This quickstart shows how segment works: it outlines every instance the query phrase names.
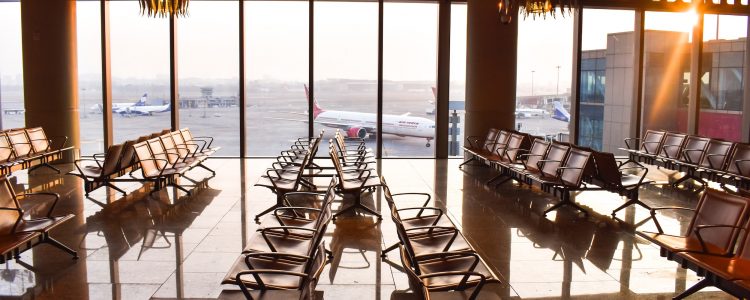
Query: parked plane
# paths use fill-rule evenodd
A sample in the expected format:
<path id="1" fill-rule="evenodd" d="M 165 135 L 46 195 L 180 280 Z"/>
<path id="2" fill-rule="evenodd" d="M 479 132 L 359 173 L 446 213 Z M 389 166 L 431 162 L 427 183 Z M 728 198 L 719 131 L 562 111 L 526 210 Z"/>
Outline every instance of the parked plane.
<path id="1" fill-rule="evenodd" d="M 144 93 L 140 99 L 137 102 L 133 103 L 112 103 L 112 112 L 114 113 L 118 113 L 124 109 L 128 107 L 137 106 L 146 106 L 147 101 L 148 97 L 147 93 Z M 96 104 L 92 106 L 91 105 L 90 110 L 98 113 L 102 113 L 103 109 L 103 108 L 102 104 Z"/>
<path id="2" fill-rule="evenodd" d="M 544 118 L 550 115 L 546 110 L 542 109 L 518 108 L 516 108 L 515 113 L 516 118 Z M 425 113 L 428 115 L 434 115 L 436 111 L 434 105 L 435 101 L 428 101 L 432 106 L 426 108 Z M 437 97 L 437 92 L 436 87 L 432 87 L 433 96 L 436 100 Z"/>
<path id="3" fill-rule="evenodd" d="M 570 115 L 569 113 L 564 107 L 560 101 L 555 101 L 553 102 L 554 108 L 554 112 L 552 116 L 552 118 L 562 121 L 566 122 L 570 122 Z"/>
<path id="4" fill-rule="evenodd" d="M 341 129 L 346 136 L 354 138 L 367 138 L 376 133 L 377 127 L 377 115 L 372 113 L 326 110 L 320 107 L 316 99 L 313 99 L 313 116 L 314 122 L 327 127 Z M 435 122 L 426 118 L 410 116 L 408 112 L 401 115 L 395 115 L 383 114 L 382 126 L 383 134 L 389 134 L 404 137 L 411 137 L 424 138 L 427 140 L 426 147 L 430 147 L 431 140 L 434 139 L 435 129 Z M 304 86 L 306 96 L 309 100 L 309 91 L 307 85 Z M 304 120 L 293 120 L 296 121 L 306 121 Z"/>

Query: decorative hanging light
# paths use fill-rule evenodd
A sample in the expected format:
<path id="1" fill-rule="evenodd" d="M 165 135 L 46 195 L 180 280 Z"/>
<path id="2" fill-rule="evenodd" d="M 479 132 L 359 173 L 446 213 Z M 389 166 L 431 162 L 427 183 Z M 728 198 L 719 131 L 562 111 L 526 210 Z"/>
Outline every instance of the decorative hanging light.
<path id="1" fill-rule="evenodd" d="M 501 23 L 508 24 L 512 21 L 512 18 L 515 13 L 516 7 L 524 17 L 524 19 L 530 16 L 534 19 L 538 17 L 542 18 L 546 18 L 548 14 L 554 18 L 555 18 L 558 9 L 559 13 L 564 17 L 566 13 L 572 14 L 573 9 L 579 6 L 579 0 L 499 0 L 498 5 Z"/>
<path id="2" fill-rule="evenodd" d="M 189 0 L 139 0 L 139 4 L 141 9 L 141 14 L 146 15 L 150 17 L 169 17 L 173 16 L 178 17 L 183 16 L 187 16 L 188 12 L 187 10 L 188 8 Z"/>

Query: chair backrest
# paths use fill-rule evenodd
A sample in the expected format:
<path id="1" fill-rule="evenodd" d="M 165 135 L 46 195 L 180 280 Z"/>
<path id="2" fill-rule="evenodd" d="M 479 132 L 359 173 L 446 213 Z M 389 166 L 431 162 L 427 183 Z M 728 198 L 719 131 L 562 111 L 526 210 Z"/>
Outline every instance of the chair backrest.
<path id="1" fill-rule="evenodd" d="M 500 130 L 496 128 L 490 128 L 487 133 L 484 140 L 482 145 L 479 145 L 484 149 L 489 149 L 489 148 L 497 139 L 500 132 Z"/>
<path id="2" fill-rule="evenodd" d="M 726 171 L 730 173 L 746 176 L 750 175 L 750 144 L 740 143 L 736 143 L 730 159 L 727 162 Z"/>
<path id="3" fill-rule="evenodd" d="M 122 153 L 124 148 L 124 144 L 116 144 L 109 147 L 106 152 L 104 161 L 102 165 L 102 176 L 108 176 L 120 170 L 119 165 L 120 167 L 120 162 L 122 158 Z"/>
<path id="4" fill-rule="evenodd" d="M 189 142 L 193 141 L 193 137 L 188 127 L 183 129 L 181 129 L 180 132 L 182 134 L 183 138 L 184 141 Z"/>
<path id="5" fill-rule="evenodd" d="M 687 136 L 681 133 L 668 132 L 664 137 L 660 150 L 658 154 L 660 156 L 675 159 L 679 158 L 683 148 L 683 146 Z"/>
<path id="6" fill-rule="evenodd" d="M 665 136 L 665 132 L 663 131 L 651 130 L 647 130 L 643 137 L 641 141 L 641 145 L 639 150 L 649 154 L 657 154 L 657 153 L 661 147 L 663 140 Z"/>
<path id="7" fill-rule="evenodd" d="M 158 159 L 157 163 L 160 169 L 168 165 L 168 162 L 172 163 L 175 158 L 168 155 L 164 148 L 163 144 L 161 142 L 160 138 L 156 137 L 158 138 L 149 139 L 147 142 L 152 154 L 153 158 Z"/>
<path id="8" fill-rule="evenodd" d="M 5 133 L 4 132 L 0 134 L 0 162 L 7 162 L 11 160 L 14 157 L 13 148 L 8 139 Z"/>
<path id="9" fill-rule="evenodd" d="M 485 143 L 484 150 L 485 150 L 491 153 L 496 153 L 497 149 L 504 147 L 507 144 L 510 137 L 511 133 L 505 130 L 500 130 L 498 134 L 497 135 L 496 140 L 489 142 L 485 141 Z"/>
<path id="10" fill-rule="evenodd" d="M 150 150 L 148 141 L 137 143 L 133 146 L 141 168 L 144 175 L 149 174 L 158 174 L 163 167 L 163 165 L 167 163 L 165 162 L 160 163 L 154 159 Z"/>
<path id="11" fill-rule="evenodd" d="M 529 151 L 529 155 L 525 163 L 526 168 L 535 171 L 539 170 L 538 162 L 545 157 L 548 149 L 551 143 L 540 138 L 535 138 Z"/>
<path id="12" fill-rule="evenodd" d="M 9 140 L 13 146 L 14 152 L 17 157 L 24 157 L 28 156 L 32 154 L 33 150 L 32 146 L 24 130 L 13 130 L 15 131 L 10 131 L 6 133 Z"/>
<path id="13" fill-rule="evenodd" d="M 748 198 L 711 189 L 706 190 L 699 201 L 695 210 L 695 214 L 688 228 L 688 237 L 697 238 L 696 230 L 699 226 L 706 225 L 714 225 L 743 226 L 747 220 L 748 213 L 750 210 L 750 201 Z M 728 254 L 732 252 L 736 240 L 741 230 L 736 228 L 730 228 L 722 227 L 718 228 L 706 229 L 701 231 L 701 236 L 705 244 L 715 247 L 723 254 Z"/>
<path id="14" fill-rule="evenodd" d="M 574 186 L 576 187 L 580 185 L 582 181 L 584 173 L 591 157 L 591 152 L 586 151 L 579 149 L 571 148 L 565 162 L 564 168 L 560 173 L 560 180 L 568 186 Z"/>
<path id="15" fill-rule="evenodd" d="M 618 187 L 622 186 L 622 175 L 620 171 L 618 166 L 617 161 L 613 153 L 605 152 L 594 151 L 592 154 L 593 160 L 596 170 L 596 178 L 602 182 L 605 186 L 609 186 Z"/>
<path id="16" fill-rule="evenodd" d="M 558 168 L 562 165 L 570 149 L 570 147 L 566 145 L 556 143 L 552 143 L 549 148 L 543 162 L 540 162 L 541 166 L 539 168 L 544 175 L 552 177 L 556 177 Z"/>
<path id="17" fill-rule="evenodd" d="M 34 128 L 30 128 L 25 130 L 28 137 L 35 153 L 41 153 L 50 150 L 51 145 L 42 127 L 36 127 Z"/>
<path id="18" fill-rule="evenodd" d="M 742 259 L 749 260 L 750 260 L 750 222 L 747 222 L 745 228 L 745 232 L 744 238 L 741 242 L 743 243 L 740 245 L 736 256 Z"/>
<path id="19" fill-rule="evenodd" d="M 512 133 L 509 139 L 506 147 L 502 148 L 502 151 L 497 151 L 501 153 L 501 159 L 504 161 L 512 162 L 516 161 L 518 155 L 523 147 L 524 146 L 528 147 L 528 138 L 526 135 L 517 133 Z"/>
<path id="20" fill-rule="evenodd" d="M 22 213 L 11 184 L 5 176 L 0 177 L 0 236 L 10 234 L 12 234 L 15 230 L 16 225 L 21 221 Z"/>
<path id="21" fill-rule="evenodd" d="M 716 170 L 723 170 L 729 158 L 732 149 L 735 143 L 728 141 L 716 139 L 711 139 L 706 148 L 705 153 L 703 157 L 700 162 L 700 166 Z"/>
<path id="22" fill-rule="evenodd" d="M 688 136 L 685 141 L 683 149 L 679 158 L 679 160 L 685 162 L 693 164 L 699 164 L 704 156 L 706 148 L 710 141 L 710 139 L 705 137 L 695 136 Z"/>
<path id="23" fill-rule="evenodd" d="M 171 133 L 172 132 L 171 129 L 164 129 L 158 134 L 162 135 L 166 135 Z"/>
<path id="24" fill-rule="evenodd" d="M 135 151 L 133 145 L 137 142 L 132 140 L 127 140 L 123 145 L 123 147 L 119 167 L 120 171 L 121 170 L 125 169 L 133 165 L 136 161 Z"/>

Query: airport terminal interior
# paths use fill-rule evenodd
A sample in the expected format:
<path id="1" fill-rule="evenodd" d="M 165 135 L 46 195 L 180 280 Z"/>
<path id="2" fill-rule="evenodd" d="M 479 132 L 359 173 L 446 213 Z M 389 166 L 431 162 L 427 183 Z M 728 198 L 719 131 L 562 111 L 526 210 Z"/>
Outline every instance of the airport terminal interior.
<path id="1" fill-rule="evenodd" d="M 0 0 L 0 299 L 662 299 L 750 299 L 750 79 L 750 2 L 741 0 Z"/>

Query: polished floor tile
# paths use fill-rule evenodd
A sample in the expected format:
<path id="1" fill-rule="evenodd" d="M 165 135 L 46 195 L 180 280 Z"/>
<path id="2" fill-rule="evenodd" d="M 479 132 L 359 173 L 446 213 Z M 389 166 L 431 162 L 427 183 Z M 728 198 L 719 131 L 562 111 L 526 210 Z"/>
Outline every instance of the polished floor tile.
<path id="1" fill-rule="evenodd" d="M 221 285 L 221 281 L 258 226 L 254 221 L 255 215 L 275 203 L 275 195 L 265 188 L 253 186 L 272 160 L 265 159 L 212 159 L 207 163 L 218 172 L 215 177 L 200 169 L 188 174 L 197 184 L 182 180 L 195 191 L 190 197 L 171 189 L 152 194 L 150 188 L 137 183 L 117 183 L 130 194 L 125 197 L 102 188 L 84 198 L 81 179 L 40 171 L 32 175 L 21 172 L 13 178 L 17 190 L 57 192 L 62 196 L 56 213 L 74 213 L 76 217 L 53 231 L 53 236 L 78 251 L 81 258 L 77 260 L 46 244 L 22 254 L 20 260 L 6 263 L 0 273 L 0 299 L 207 299 L 237 296 L 236 287 Z M 695 274 L 660 256 L 657 247 L 633 235 L 633 230 L 654 230 L 648 211 L 640 207 L 631 207 L 620 212 L 614 220 L 609 214 L 624 201 L 621 197 L 607 192 L 589 191 L 577 194 L 574 198 L 590 212 L 586 216 L 565 207 L 542 218 L 541 211 L 558 201 L 551 195 L 510 182 L 494 188 L 484 183 L 496 173 L 488 167 L 472 166 L 458 169 L 459 160 L 394 159 L 382 161 L 376 166 L 394 193 L 421 192 L 429 194 L 432 205 L 440 207 L 463 233 L 502 283 L 487 285 L 480 299 L 669 299 L 701 279 Z M 399 254 L 394 250 L 381 260 L 382 249 L 398 241 L 394 226 L 387 214 L 380 223 L 372 216 L 352 213 L 342 216 L 328 227 L 324 244 L 335 255 L 321 275 L 316 294 L 326 299 L 417 299 L 401 266 Z M 650 205 L 694 206 L 700 195 L 690 191 L 659 186 L 641 189 L 641 199 Z M 683 212 L 666 212 L 658 217 L 664 229 L 672 234 L 684 231 L 691 217 Z M 363 203 L 386 213 L 387 207 L 380 190 L 364 195 Z M 693 297 L 727 299 L 731 297 L 715 289 L 707 289 Z M 426 196 L 406 196 L 397 200 L 406 205 L 423 205 Z M 665 181 L 676 175 L 660 168 L 649 173 L 654 180 Z M 351 199 L 337 199 L 334 209 L 350 205 Z M 326 185 L 326 178 L 317 178 L 314 182 L 322 188 Z"/>

